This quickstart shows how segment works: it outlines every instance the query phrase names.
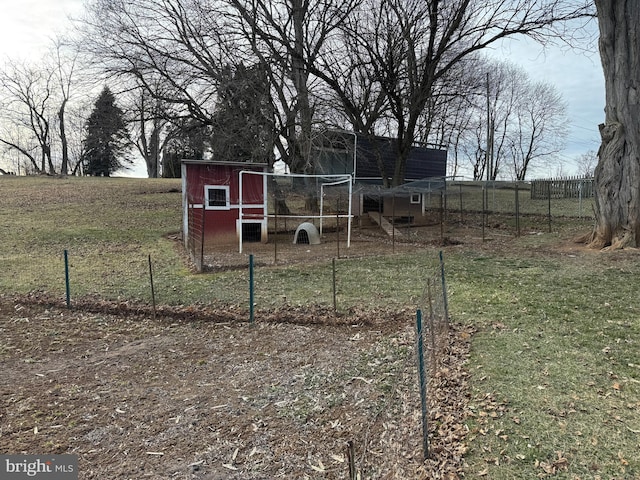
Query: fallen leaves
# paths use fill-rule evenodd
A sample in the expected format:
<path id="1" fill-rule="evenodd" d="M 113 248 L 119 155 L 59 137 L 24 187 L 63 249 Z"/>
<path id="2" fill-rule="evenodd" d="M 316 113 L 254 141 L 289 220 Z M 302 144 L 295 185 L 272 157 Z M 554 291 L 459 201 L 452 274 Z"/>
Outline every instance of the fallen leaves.
<path id="1" fill-rule="evenodd" d="M 619 459 L 621 464 L 628 467 L 629 463 L 624 457 L 623 453 L 620 450 L 618 453 L 618 459 Z"/>
<path id="2" fill-rule="evenodd" d="M 548 475 L 556 475 L 560 471 L 568 469 L 569 465 L 569 461 L 561 451 L 556 452 L 557 458 L 553 462 L 541 461 L 536 461 L 535 465 L 537 469 L 538 468 L 542 469 L 544 473 L 539 474 L 538 476 L 541 477 Z"/>
<path id="3" fill-rule="evenodd" d="M 326 469 L 324 465 L 321 460 L 318 460 L 318 466 L 314 465 L 310 463 L 309 465 L 314 471 L 322 473 L 326 472 Z"/>
<path id="4" fill-rule="evenodd" d="M 424 466 L 423 478 L 433 479 L 456 480 L 464 476 L 464 464 L 463 459 L 468 449 L 466 439 L 469 432 L 466 423 L 470 411 L 468 407 L 469 399 L 469 375 L 466 367 L 470 346 L 470 340 L 474 333 L 472 327 L 452 325 L 448 335 L 446 350 L 441 355 L 438 370 L 431 376 L 428 386 L 429 397 L 430 455 Z M 487 416 L 500 414 L 494 410 L 488 412 Z"/>

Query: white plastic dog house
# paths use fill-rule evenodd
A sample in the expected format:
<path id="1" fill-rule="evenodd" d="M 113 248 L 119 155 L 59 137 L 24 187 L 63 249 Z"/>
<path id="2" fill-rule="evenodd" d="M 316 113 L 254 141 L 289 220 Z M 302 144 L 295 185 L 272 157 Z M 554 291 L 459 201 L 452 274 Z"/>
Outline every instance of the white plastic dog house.
<path id="1" fill-rule="evenodd" d="M 306 244 L 315 245 L 320 244 L 320 235 L 318 230 L 313 223 L 305 222 L 300 224 L 296 230 L 293 243 L 296 244 Z"/>

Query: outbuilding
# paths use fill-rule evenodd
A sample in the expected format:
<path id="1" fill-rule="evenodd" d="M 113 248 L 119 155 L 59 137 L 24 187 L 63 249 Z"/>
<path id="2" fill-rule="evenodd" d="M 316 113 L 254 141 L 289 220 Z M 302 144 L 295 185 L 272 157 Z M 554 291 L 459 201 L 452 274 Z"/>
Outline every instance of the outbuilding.
<path id="1" fill-rule="evenodd" d="M 407 157 L 401 186 L 393 189 L 383 187 L 394 175 L 399 150 L 396 139 L 349 132 L 329 130 L 316 137 L 312 152 L 316 174 L 351 174 L 355 183 L 353 209 L 356 215 L 365 215 L 372 212 L 395 217 L 398 212 L 410 219 L 424 215 L 427 202 L 430 195 L 444 190 L 447 165 L 447 151 L 439 146 L 414 145 L 409 152 Z"/>
<path id="2" fill-rule="evenodd" d="M 217 244 L 230 244 L 237 243 L 242 235 L 242 242 L 267 242 L 267 224 L 266 175 L 241 175 L 240 172 L 267 172 L 267 163 L 226 162 L 207 160 L 182 160 L 183 239 L 189 251 L 194 251 L 194 246 L 202 246 L 206 243 Z M 242 221 L 239 217 L 242 209 Z"/>

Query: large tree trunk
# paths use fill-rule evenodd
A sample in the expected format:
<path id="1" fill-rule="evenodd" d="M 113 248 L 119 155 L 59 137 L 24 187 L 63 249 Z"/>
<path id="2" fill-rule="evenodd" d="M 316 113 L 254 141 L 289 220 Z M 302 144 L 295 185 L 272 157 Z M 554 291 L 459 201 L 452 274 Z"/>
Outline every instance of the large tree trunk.
<path id="1" fill-rule="evenodd" d="M 600 128 L 602 143 L 598 153 L 599 161 L 595 171 L 596 201 L 596 226 L 590 240 L 590 246 L 597 248 L 640 247 L 640 2 L 636 0 L 596 0 L 600 35 L 600 51 L 605 79 L 606 97 L 605 122 Z"/>
<path id="2" fill-rule="evenodd" d="M 310 100 L 310 95 L 308 82 L 309 78 L 309 73 L 306 66 L 304 46 L 305 34 L 305 18 L 308 13 L 309 3 L 302 0 L 292 0 L 292 17 L 294 32 L 294 51 L 291 59 L 293 80 L 295 85 L 297 107 L 299 111 L 300 131 L 298 141 L 300 157 L 303 167 L 303 174 L 314 174 L 314 169 L 311 158 L 311 143 L 313 116 Z M 309 179 L 304 179 L 307 190 L 305 197 L 305 208 L 315 212 L 319 210 L 318 199 L 315 191 L 309 183 Z"/>
<path id="3" fill-rule="evenodd" d="M 158 170 L 160 151 L 160 131 L 161 127 L 159 125 L 160 122 L 155 118 L 152 123 L 153 127 L 149 144 L 149 148 L 145 159 L 147 168 L 148 178 L 158 178 Z"/>
<path id="4" fill-rule="evenodd" d="M 62 162 L 60 172 L 61 175 L 67 175 L 68 173 L 69 158 L 68 151 L 68 141 L 66 133 L 65 115 L 66 104 L 68 100 L 66 97 L 62 102 L 61 106 L 58 112 L 59 124 L 59 133 L 61 142 L 62 156 Z"/>

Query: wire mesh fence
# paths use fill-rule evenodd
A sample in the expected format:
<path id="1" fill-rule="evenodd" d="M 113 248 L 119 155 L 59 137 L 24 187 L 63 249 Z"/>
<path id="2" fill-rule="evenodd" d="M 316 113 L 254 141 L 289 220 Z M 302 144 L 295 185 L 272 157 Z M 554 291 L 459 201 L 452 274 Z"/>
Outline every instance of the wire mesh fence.
<path id="1" fill-rule="evenodd" d="M 411 266 L 415 272 L 408 270 L 406 264 L 412 260 L 391 257 L 343 258 L 332 257 L 309 260 L 303 264 L 297 263 L 272 265 L 271 258 L 249 253 L 242 255 L 245 261 L 242 267 L 200 274 L 187 267 L 186 258 L 170 258 L 163 252 L 151 252 L 133 248 L 129 251 L 123 247 L 121 251 L 90 251 L 73 248 L 23 259 L 4 262 L 0 275 L 3 294 L 29 295 L 61 304 L 66 303 L 73 308 L 83 308 L 89 304 L 104 305 L 110 304 L 118 308 L 145 309 L 149 314 L 153 306 L 166 309 L 195 306 L 224 311 L 237 311 L 240 319 L 248 321 L 248 310 L 254 306 L 257 312 L 304 307 L 320 307 L 330 314 L 334 312 L 340 314 L 365 305 L 383 308 L 399 307 L 413 301 L 420 294 L 411 277 L 420 271 L 420 265 Z M 395 298 L 375 295 L 376 290 L 398 292 Z M 418 259 L 422 261 L 421 252 L 414 251 Z M 252 272 L 249 258 L 254 259 Z"/>
<path id="2" fill-rule="evenodd" d="M 511 224 L 519 217 L 523 225 L 536 226 L 545 225 L 545 220 L 563 218 L 592 219 L 594 200 L 592 186 L 592 179 L 570 180 L 559 180 L 550 181 L 522 182 L 448 182 L 446 194 L 447 205 L 446 209 L 451 219 L 463 221 L 473 219 L 478 219 L 478 213 L 486 216 L 497 215 L 512 218 Z"/>
<path id="3" fill-rule="evenodd" d="M 337 310 L 346 311 L 362 304 L 374 294 L 368 290 L 358 298 L 344 299 L 346 285 L 364 285 L 370 282 L 368 269 L 358 270 L 354 267 L 359 262 L 322 262 L 296 272 L 260 265 L 254 266 L 252 254 L 245 270 L 230 270 L 221 274 L 197 274 L 176 269 L 155 260 L 151 254 L 128 255 L 125 265 L 119 252 L 77 252 L 65 250 L 49 263 L 43 258 L 32 260 L 31 268 L 5 269 L 0 274 L 0 282 L 7 286 L 9 277 L 24 289 L 23 293 L 49 301 L 53 298 L 75 309 L 90 309 L 110 305 L 109 311 L 127 313 L 129 308 L 139 313 L 154 314 L 157 306 L 163 314 L 172 311 L 166 306 L 176 306 L 198 315 L 194 307 L 207 303 L 218 307 L 239 306 L 240 316 L 234 317 L 243 321 L 253 321 L 254 307 L 258 312 L 255 319 L 260 320 L 260 311 L 291 302 L 324 305 L 325 309 L 318 313 L 330 315 Z M 423 323 L 418 329 L 418 365 L 424 426 L 425 458 L 428 454 L 429 381 L 440 366 L 440 360 L 447 354 L 449 326 L 447 291 L 443 256 L 441 251 L 438 260 L 431 259 L 423 266 L 416 269 L 422 279 L 421 292 L 408 298 L 422 315 Z M 397 291 L 405 291 L 416 279 L 408 275 L 406 285 L 395 285 Z M 397 299 L 399 304 L 407 304 L 407 299 Z M 291 281 L 290 275 L 298 276 Z"/>
<path id="4" fill-rule="evenodd" d="M 206 214 L 204 207 L 200 210 L 194 209 L 189 218 L 189 233 L 186 244 L 198 271 L 243 267 L 246 263 L 244 252 L 259 254 L 263 260 L 275 264 L 280 263 L 303 262 L 314 256 L 326 258 L 380 253 L 364 247 L 369 242 L 382 242 L 395 252 L 395 247 L 411 243 L 440 245 L 478 242 L 497 237 L 515 237 L 526 234 L 557 231 L 568 225 L 588 228 L 594 221 L 592 179 L 576 179 L 530 182 L 469 182 L 428 179 L 392 188 L 370 185 L 357 185 L 350 191 L 344 184 L 331 186 L 331 182 L 306 182 L 276 177 L 268 180 L 277 186 L 268 191 L 264 212 L 248 215 L 237 222 L 253 221 L 238 230 L 231 240 L 211 233 L 216 220 Z M 310 247 L 315 255 L 305 255 Z"/>
<path id="5" fill-rule="evenodd" d="M 448 302 L 444 261 L 442 252 L 440 252 L 440 264 L 438 268 L 431 271 L 427 277 L 424 285 L 423 292 L 418 304 L 418 309 L 421 315 L 423 325 L 420 333 L 424 338 L 424 346 L 425 356 L 428 369 L 434 371 L 438 366 L 438 362 L 446 346 L 449 324 Z"/>
<path id="6" fill-rule="evenodd" d="M 241 170 L 229 175 L 223 180 L 224 186 L 204 185 L 204 194 L 198 186 L 188 191 L 185 228 L 185 244 L 198 271 L 240 267 L 245 263 L 243 256 L 234 256 L 233 253 L 243 253 L 245 249 L 256 250 L 256 244 L 271 243 L 275 264 L 281 252 L 286 259 L 286 248 L 278 249 L 294 244 L 317 245 L 327 242 L 328 237 L 335 238 L 336 248 L 349 248 L 352 228 L 352 184 L 350 175 L 314 175 L 276 174 L 264 172 Z M 226 201 L 211 200 L 214 194 L 207 191 L 220 192 Z M 205 176 L 195 178 L 192 182 L 203 184 L 210 180 Z"/>
<path id="7" fill-rule="evenodd" d="M 429 427 L 428 423 L 429 413 L 430 379 L 434 377 L 440 365 L 442 359 L 446 354 L 449 341 L 449 321 L 448 300 L 443 252 L 439 252 L 439 268 L 427 272 L 427 276 L 416 314 L 416 349 L 421 405 L 423 436 L 423 455 L 426 460 L 429 456 Z"/>
<path id="8" fill-rule="evenodd" d="M 124 240 L 137 228 L 132 222 L 113 218 L 113 226 L 100 230 L 93 226 L 69 228 L 62 220 L 44 230 L 25 230 L 20 237 L 34 239 L 6 241 L 3 249 L 0 285 L 5 292 L 24 293 L 38 291 L 64 298 L 66 288 L 63 254 L 68 249 L 70 298 L 87 297 L 150 304 L 155 296 L 159 305 L 177 305 L 214 303 L 247 306 L 248 258 L 254 254 L 257 269 L 257 302 L 269 308 L 286 304 L 302 304 L 309 299 L 330 307 L 337 296 L 337 307 L 349 308 L 363 299 L 362 293 L 347 285 L 372 283 L 357 265 L 364 259 L 381 263 L 392 252 L 412 254 L 423 251 L 424 246 L 443 245 L 450 241 L 463 244 L 482 241 L 496 235 L 506 237 L 561 228 L 569 222 L 588 229 L 594 218 L 588 213 L 594 199 L 571 196 L 561 198 L 547 185 L 548 198 L 536 198 L 529 184 L 506 182 L 457 182 L 427 181 L 407 189 L 357 188 L 350 194 L 344 185 L 313 188 L 324 216 L 313 218 L 313 208 L 305 208 L 305 188 L 290 180 L 268 199 L 268 238 L 264 241 L 245 243 L 243 252 L 239 252 L 237 243 L 208 242 L 202 204 L 188 218 L 190 235 L 185 238 L 179 231 L 171 235 L 171 241 L 145 243 L 142 235 L 131 241 Z M 294 242 L 296 230 L 300 236 L 301 219 L 314 228 L 306 233 L 306 242 Z M 280 215 L 277 203 L 284 199 L 292 215 Z M 332 259 L 338 259 L 337 280 L 332 269 Z M 217 274 L 209 276 L 193 275 L 196 270 Z M 440 298 L 434 281 L 432 299 Z M 309 243 L 317 230 L 319 244 Z M 350 197 L 357 198 L 348 209 Z M 425 303 L 422 312 L 430 312 Z"/>

